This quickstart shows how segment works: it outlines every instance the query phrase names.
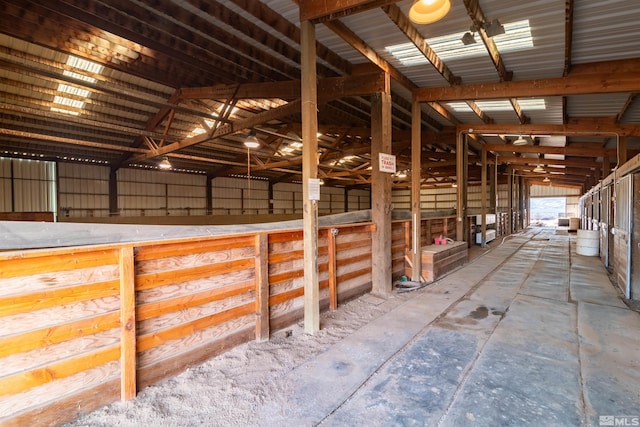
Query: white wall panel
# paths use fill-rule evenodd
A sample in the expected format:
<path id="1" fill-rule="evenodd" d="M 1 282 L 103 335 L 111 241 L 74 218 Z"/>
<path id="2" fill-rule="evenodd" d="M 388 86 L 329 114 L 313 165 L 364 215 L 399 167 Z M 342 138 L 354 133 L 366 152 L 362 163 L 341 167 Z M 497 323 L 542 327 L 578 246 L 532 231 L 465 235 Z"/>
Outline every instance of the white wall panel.
<path id="1" fill-rule="evenodd" d="M 55 212 L 56 201 L 55 184 L 55 163 L 35 160 L 0 158 L 0 174 L 2 181 L 0 188 L 3 194 L 0 203 L 0 209 L 7 212 Z"/>

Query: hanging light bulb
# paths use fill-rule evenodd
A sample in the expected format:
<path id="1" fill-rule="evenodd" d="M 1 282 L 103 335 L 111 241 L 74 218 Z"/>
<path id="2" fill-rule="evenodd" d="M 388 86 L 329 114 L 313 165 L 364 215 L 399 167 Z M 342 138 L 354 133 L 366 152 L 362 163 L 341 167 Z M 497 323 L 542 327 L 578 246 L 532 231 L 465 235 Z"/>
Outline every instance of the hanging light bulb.
<path id="1" fill-rule="evenodd" d="M 244 144 L 247 148 L 256 148 L 260 147 L 260 143 L 258 139 L 255 134 L 255 133 L 251 132 L 248 136 L 245 141 Z"/>
<path id="2" fill-rule="evenodd" d="M 159 169 L 164 170 L 171 170 L 172 168 L 172 164 L 171 164 L 166 156 L 163 156 L 161 161 L 157 165 Z"/>
<path id="3" fill-rule="evenodd" d="M 449 0 L 416 0 L 412 5 L 409 11 L 409 17 L 411 21 L 417 24 L 429 24 L 437 21 L 441 19 L 449 12 L 451 5 Z"/>

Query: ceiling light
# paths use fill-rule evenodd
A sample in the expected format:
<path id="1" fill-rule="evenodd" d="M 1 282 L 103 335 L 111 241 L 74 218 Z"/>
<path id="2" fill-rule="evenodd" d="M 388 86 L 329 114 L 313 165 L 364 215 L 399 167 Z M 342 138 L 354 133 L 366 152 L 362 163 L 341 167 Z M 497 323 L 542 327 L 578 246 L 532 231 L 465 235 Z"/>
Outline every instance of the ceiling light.
<path id="1" fill-rule="evenodd" d="M 159 169 L 164 170 L 171 170 L 172 168 L 172 164 L 171 164 L 166 156 L 164 156 L 161 161 L 157 165 Z"/>
<path id="2" fill-rule="evenodd" d="M 260 147 L 260 143 L 255 134 L 255 133 L 251 132 L 248 136 L 245 141 L 244 144 L 247 148 L 255 148 L 253 149 Z"/>
<path id="3" fill-rule="evenodd" d="M 441 19 L 449 12 L 451 5 L 449 0 L 415 0 L 409 11 L 409 17 L 411 21 L 417 24 L 429 24 L 437 21 Z"/>
<path id="4" fill-rule="evenodd" d="M 544 173 L 546 172 L 542 165 L 540 164 L 538 164 L 533 170 L 534 173 Z"/>
<path id="5" fill-rule="evenodd" d="M 549 183 L 552 181 L 548 178 L 550 177 L 545 177 L 543 180 L 544 183 Z"/>
<path id="6" fill-rule="evenodd" d="M 464 46 L 470 45 L 476 43 L 476 41 L 473 34 L 471 32 L 467 32 L 462 36 L 461 40 Z"/>
<path id="7" fill-rule="evenodd" d="M 455 182 L 453 182 L 451 186 L 453 187 L 451 188 L 457 188 L 457 183 Z"/>
<path id="8" fill-rule="evenodd" d="M 484 28 L 487 36 L 490 37 L 496 37 L 494 36 L 505 34 L 505 29 L 498 19 L 493 19 L 493 20 L 484 24 Z"/>
<path id="9" fill-rule="evenodd" d="M 527 139 L 526 141 L 522 136 L 519 136 L 517 139 L 512 142 L 512 145 L 517 146 L 527 145 L 528 143 Z"/>

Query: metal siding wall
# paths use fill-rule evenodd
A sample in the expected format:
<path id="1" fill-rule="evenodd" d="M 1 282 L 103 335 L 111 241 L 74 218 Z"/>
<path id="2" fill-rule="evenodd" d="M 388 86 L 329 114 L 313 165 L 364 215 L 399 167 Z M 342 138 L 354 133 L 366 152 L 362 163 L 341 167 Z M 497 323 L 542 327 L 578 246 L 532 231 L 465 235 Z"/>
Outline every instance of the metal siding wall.
<path id="1" fill-rule="evenodd" d="M 12 211 L 11 200 L 12 194 L 14 202 L 13 211 L 18 212 L 55 212 L 56 201 L 55 182 L 55 163 L 35 160 L 13 159 L 3 158 L 2 163 L 2 182 L 1 186 L 3 195 L 0 199 L 0 206 L 3 211 Z M 13 193 L 11 186 L 11 170 L 13 166 Z"/>
<path id="2" fill-rule="evenodd" d="M 393 209 L 398 210 L 411 210 L 411 195 L 410 190 L 404 189 L 400 190 L 392 190 L 392 201 Z"/>
<path id="3" fill-rule="evenodd" d="M 558 187 L 551 185 L 531 185 L 530 197 L 553 197 L 580 196 L 581 190 L 577 188 Z"/>
<path id="4" fill-rule="evenodd" d="M 132 169 L 123 169 L 118 171 L 118 202 L 121 216 L 131 216 L 146 215 L 150 216 L 173 215 L 179 216 L 194 215 L 206 215 L 206 175 L 194 175 Z"/>
<path id="5" fill-rule="evenodd" d="M 371 204 L 371 195 L 370 191 L 366 190 L 349 190 L 349 198 L 348 202 L 349 206 L 349 211 L 352 211 L 369 209 Z"/>
<path id="6" fill-rule="evenodd" d="M 293 183 L 278 183 L 273 186 L 274 207 L 274 213 L 283 214 L 287 214 L 302 213 L 302 197 L 303 199 L 302 185 Z"/>
<path id="7" fill-rule="evenodd" d="M 109 216 L 109 167 L 101 166 L 66 163 L 59 163 L 59 194 L 60 198 L 58 206 L 58 215 L 66 217 L 82 217 L 91 216 L 102 217 Z"/>

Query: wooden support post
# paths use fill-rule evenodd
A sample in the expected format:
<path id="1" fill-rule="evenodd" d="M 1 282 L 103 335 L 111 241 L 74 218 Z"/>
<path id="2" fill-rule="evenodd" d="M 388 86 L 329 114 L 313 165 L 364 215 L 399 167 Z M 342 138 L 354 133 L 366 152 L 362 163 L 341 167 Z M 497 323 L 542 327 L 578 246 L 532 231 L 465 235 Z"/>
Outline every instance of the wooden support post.
<path id="1" fill-rule="evenodd" d="M 481 246 L 484 247 L 486 246 L 486 235 L 487 223 L 486 219 L 487 211 L 487 150 L 483 147 L 481 154 L 481 221 Z"/>
<path id="2" fill-rule="evenodd" d="M 338 307 L 337 280 L 337 251 L 336 240 L 338 232 L 338 229 L 334 228 L 327 229 L 328 253 L 328 270 L 330 311 L 335 311 Z"/>
<path id="3" fill-rule="evenodd" d="M 514 192 L 513 185 L 513 175 L 514 171 L 509 166 L 508 171 L 508 206 L 507 213 L 508 211 L 507 226 L 507 230 L 508 230 L 507 234 L 509 235 L 513 233 L 513 190 Z"/>
<path id="4" fill-rule="evenodd" d="M 495 161 L 491 163 L 489 168 L 490 172 L 489 205 L 489 212 L 498 215 L 497 185 L 497 165 Z"/>
<path id="5" fill-rule="evenodd" d="M 411 163 L 412 167 L 411 172 L 411 202 L 413 242 L 411 254 L 412 266 L 412 281 L 420 281 L 421 273 L 421 156 L 421 112 L 420 103 L 414 100 L 412 104 L 412 123 L 411 146 Z"/>
<path id="6" fill-rule="evenodd" d="M 120 306 L 121 344 L 120 365 L 121 363 L 121 401 L 132 400 L 136 395 L 136 332 L 135 309 L 135 280 L 134 257 L 133 247 L 124 247 L 120 249 L 119 258 Z"/>
<path id="7" fill-rule="evenodd" d="M 303 150 L 302 174 L 303 182 L 303 222 L 304 244 L 304 328 L 306 333 L 313 334 L 319 331 L 320 325 L 319 283 L 318 274 L 318 209 L 316 200 L 310 200 L 309 180 L 317 178 L 318 165 L 317 160 L 317 132 L 318 128 L 317 115 L 316 45 L 315 29 L 314 24 L 304 20 L 301 24 L 301 92 L 302 103 L 301 107 Z"/>
<path id="8" fill-rule="evenodd" d="M 269 340 L 270 330 L 269 291 L 268 264 L 268 234 L 257 234 L 255 237 L 255 276 L 256 298 L 256 341 L 260 342 Z"/>
<path id="9" fill-rule="evenodd" d="M 627 138 L 625 137 L 619 137 L 618 143 L 617 146 L 617 167 L 620 168 L 623 164 L 627 162 Z"/>
<path id="10" fill-rule="evenodd" d="M 467 239 L 466 232 L 467 176 L 467 149 L 466 136 L 462 133 L 458 131 L 456 145 L 456 180 L 457 184 L 456 193 L 456 241 L 463 241 Z"/>
<path id="11" fill-rule="evenodd" d="M 108 198 L 109 202 L 109 216 L 119 216 L 118 199 L 118 193 L 117 170 L 111 170 L 109 174 L 109 181 L 108 188 L 109 194 Z"/>
<path id="12" fill-rule="evenodd" d="M 391 143 L 391 107 L 390 78 L 389 74 L 385 74 L 385 91 L 372 95 L 371 110 L 371 157 L 372 167 L 371 184 L 372 206 L 372 221 L 376 226 L 376 230 L 372 236 L 372 293 L 383 295 L 392 292 L 391 209 L 391 187 L 392 183 L 390 174 L 386 172 L 381 172 L 379 161 L 381 153 L 390 154 L 392 150 Z"/>

